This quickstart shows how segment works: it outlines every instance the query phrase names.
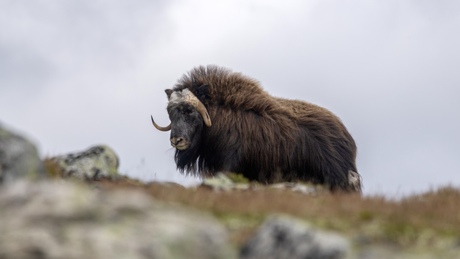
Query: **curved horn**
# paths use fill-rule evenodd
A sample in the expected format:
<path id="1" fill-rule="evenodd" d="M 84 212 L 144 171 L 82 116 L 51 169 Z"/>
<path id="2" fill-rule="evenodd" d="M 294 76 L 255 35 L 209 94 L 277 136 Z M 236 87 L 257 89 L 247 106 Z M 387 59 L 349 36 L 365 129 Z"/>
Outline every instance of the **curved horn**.
<path id="1" fill-rule="evenodd" d="M 154 127 L 160 131 L 167 131 L 171 130 L 171 124 L 167 125 L 169 126 L 163 127 L 160 126 L 154 122 L 153 116 L 151 116 L 151 120 Z"/>
<path id="2" fill-rule="evenodd" d="M 207 127 L 211 127 L 212 125 L 210 117 L 208 112 L 207 111 L 206 106 L 205 108 L 204 104 L 199 101 L 198 102 L 195 107 L 196 107 L 197 110 L 201 115 L 203 119 L 205 124 Z"/>
<path id="3" fill-rule="evenodd" d="M 211 127 L 212 125 L 211 120 L 206 108 L 202 102 L 195 96 L 191 93 L 185 98 L 187 102 L 188 102 L 195 107 L 202 117 L 204 122 L 207 127 Z"/>

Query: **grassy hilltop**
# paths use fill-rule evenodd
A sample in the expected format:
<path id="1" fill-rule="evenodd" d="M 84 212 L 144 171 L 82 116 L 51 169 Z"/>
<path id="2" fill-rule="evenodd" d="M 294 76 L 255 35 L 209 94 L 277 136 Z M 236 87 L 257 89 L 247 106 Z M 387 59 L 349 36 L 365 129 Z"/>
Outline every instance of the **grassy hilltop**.
<path id="1" fill-rule="evenodd" d="M 416 254 L 427 252 L 442 256 L 455 254 L 460 251 L 460 190 L 450 187 L 446 187 L 420 194 L 406 197 L 400 200 L 390 200 L 381 196 L 362 196 L 355 194 L 332 194 L 320 188 L 313 194 L 306 194 L 288 189 L 272 188 L 255 184 L 246 185 L 246 188 L 234 188 L 227 190 L 216 190 L 204 185 L 192 188 L 186 188 L 177 184 L 156 182 L 144 183 L 126 178 L 119 180 L 103 180 L 95 183 L 100 187 L 109 189 L 118 188 L 130 188 L 143 189 L 156 199 L 170 203 L 176 203 L 211 213 L 219 219 L 229 230 L 231 242 L 237 246 L 242 245 L 269 214 L 288 214 L 307 221 L 321 228 L 338 232 L 350 238 L 354 247 L 359 250 L 369 247 L 379 247 L 385 250 L 394 251 L 409 251 Z"/>

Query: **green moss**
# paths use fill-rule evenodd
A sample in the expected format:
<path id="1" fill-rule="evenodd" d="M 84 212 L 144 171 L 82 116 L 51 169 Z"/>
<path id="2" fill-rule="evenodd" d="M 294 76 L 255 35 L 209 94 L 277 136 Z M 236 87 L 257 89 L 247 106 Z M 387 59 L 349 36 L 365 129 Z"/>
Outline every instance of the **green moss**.
<path id="1" fill-rule="evenodd" d="M 49 177 L 55 178 L 59 178 L 63 176 L 63 174 L 62 170 L 58 164 L 52 159 L 50 158 L 46 158 L 44 161 L 44 165 L 46 173 Z"/>
<path id="2" fill-rule="evenodd" d="M 383 225 L 382 229 L 383 233 L 388 240 L 396 241 L 397 243 L 408 244 L 413 243 L 416 241 L 418 234 L 419 236 L 419 231 L 412 225 L 402 222 L 387 222 Z"/>
<path id="3" fill-rule="evenodd" d="M 361 211 L 363 212 L 359 213 L 359 219 L 362 221 L 370 221 L 374 219 L 375 218 L 375 214 L 373 212 L 369 211 Z"/>
<path id="4" fill-rule="evenodd" d="M 241 174 L 235 173 L 227 173 L 226 176 L 234 183 L 241 183 L 246 184 L 250 182 L 250 181 Z"/>
<path id="5" fill-rule="evenodd" d="M 261 224 L 264 219 L 265 219 L 266 215 L 260 214 L 243 214 L 227 212 L 214 212 L 213 215 L 222 223 L 226 226 L 231 228 L 234 229 L 239 229 L 247 227 L 253 227 L 258 225 Z"/>

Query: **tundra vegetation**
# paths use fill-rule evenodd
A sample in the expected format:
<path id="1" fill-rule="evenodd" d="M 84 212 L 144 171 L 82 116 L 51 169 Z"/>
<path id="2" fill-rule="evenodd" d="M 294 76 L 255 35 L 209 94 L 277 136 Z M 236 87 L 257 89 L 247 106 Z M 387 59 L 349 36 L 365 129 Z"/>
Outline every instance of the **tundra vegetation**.
<path id="1" fill-rule="evenodd" d="M 359 250 L 374 247 L 392 251 L 408 251 L 415 254 L 429 251 L 439 255 L 460 255 L 460 189 L 451 186 L 447 186 L 397 199 L 390 199 L 382 195 L 365 196 L 351 193 L 333 193 L 317 185 L 315 194 L 307 194 L 282 188 L 273 188 L 255 183 L 250 183 L 248 188 L 236 188 L 224 191 L 217 191 L 205 185 L 189 188 L 178 185 L 155 182 L 145 183 L 126 178 L 115 181 L 99 181 L 94 184 L 108 189 L 127 188 L 142 189 L 156 199 L 195 208 L 212 214 L 226 226 L 230 233 L 230 240 L 236 246 L 240 246 L 248 239 L 267 216 L 274 214 L 287 214 L 307 221 L 322 229 L 332 230 L 344 234 L 352 240 L 352 244 Z"/>

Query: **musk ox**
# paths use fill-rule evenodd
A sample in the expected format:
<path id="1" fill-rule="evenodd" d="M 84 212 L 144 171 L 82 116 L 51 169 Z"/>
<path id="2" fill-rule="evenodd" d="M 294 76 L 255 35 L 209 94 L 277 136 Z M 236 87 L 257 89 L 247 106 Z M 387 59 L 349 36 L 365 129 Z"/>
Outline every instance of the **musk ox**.
<path id="1" fill-rule="evenodd" d="M 183 172 L 204 177 L 213 175 L 219 172 L 239 172 L 249 179 L 265 183 L 300 180 L 326 185 L 332 190 L 361 191 L 360 177 L 355 164 L 356 154 L 356 146 L 354 140 L 338 117 L 326 109 L 306 102 L 273 97 L 263 90 L 258 81 L 227 69 L 215 66 L 201 66 L 193 69 L 182 77 L 173 88 L 165 90 L 168 100 L 167 110 L 171 123 L 165 127 L 158 126 L 152 118 L 152 124 L 160 131 L 171 131 L 170 138 L 171 145 L 176 148 L 175 161 L 178 169 Z"/>

